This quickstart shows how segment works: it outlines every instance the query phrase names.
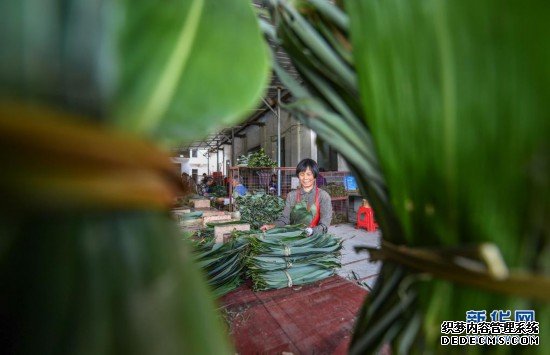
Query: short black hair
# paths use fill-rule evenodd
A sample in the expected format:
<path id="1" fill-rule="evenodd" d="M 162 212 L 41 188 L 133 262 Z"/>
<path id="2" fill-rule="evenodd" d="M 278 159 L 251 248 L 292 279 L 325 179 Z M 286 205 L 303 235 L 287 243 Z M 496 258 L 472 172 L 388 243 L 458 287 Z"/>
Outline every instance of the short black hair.
<path id="1" fill-rule="evenodd" d="M 314 176 L 316 179 L 319 173 L 319 169 L 318 165 L 314 160 L 309 158 L 306 158 L 301 161 L 298 164 L 296 168 L 296 174 L 298 177 L 299 173 L 306 171 L 308 167 L 312 172 Z"/>

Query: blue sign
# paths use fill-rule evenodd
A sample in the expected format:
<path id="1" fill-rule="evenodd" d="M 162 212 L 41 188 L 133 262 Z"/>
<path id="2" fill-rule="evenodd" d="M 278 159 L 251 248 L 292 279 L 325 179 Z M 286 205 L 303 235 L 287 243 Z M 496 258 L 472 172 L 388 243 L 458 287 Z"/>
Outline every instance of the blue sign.
<path id="1" fill-rule="evenodd" d="M 346 176 L 345 179 L 345 186 L 346 190 L 351 191 L 349 190 L 353 191 L 358 190 L 358 188 L 356 180 L 354 176 Z"/>

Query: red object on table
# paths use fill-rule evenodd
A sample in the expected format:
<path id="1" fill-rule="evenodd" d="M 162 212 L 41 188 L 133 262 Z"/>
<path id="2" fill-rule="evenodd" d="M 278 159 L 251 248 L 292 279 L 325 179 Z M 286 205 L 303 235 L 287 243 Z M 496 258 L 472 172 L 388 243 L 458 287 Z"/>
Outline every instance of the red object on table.
<path id="1" fill-rule="evenodd" d="M 366 206 L 362 206 L 358 208 L 357 217 L 356 228 L 365 228 L 368 232 L 375 232 L 378 226 L 374 218 L 374 213 L 372 208 Z"/>

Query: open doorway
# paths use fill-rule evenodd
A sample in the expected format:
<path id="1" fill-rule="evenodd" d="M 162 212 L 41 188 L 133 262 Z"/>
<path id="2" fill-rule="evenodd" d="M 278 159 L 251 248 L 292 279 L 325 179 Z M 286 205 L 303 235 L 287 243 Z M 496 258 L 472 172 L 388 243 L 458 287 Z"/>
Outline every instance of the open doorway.
<path id="1" fill-rule="evenodd" d="M 330 145 L 319 139 L 317 139 L 316 142 L 318 150 L 317 162 L 320 168 L 322 168 L 327 171 L 338 171 L 338 156 L 336 150 L 330 146 Z"/>

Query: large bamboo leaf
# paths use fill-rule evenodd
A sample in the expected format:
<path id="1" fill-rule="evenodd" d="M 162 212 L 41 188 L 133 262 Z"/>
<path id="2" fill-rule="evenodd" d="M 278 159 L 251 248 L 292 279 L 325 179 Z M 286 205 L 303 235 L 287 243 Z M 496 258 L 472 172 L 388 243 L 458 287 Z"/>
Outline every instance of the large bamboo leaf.
<path id="1" fill-rule="evenodd" d="M 214 131 L 222 125 L 234 124 L 258 101 L 265 88 L 268 76 L 268 53 L 249 1 L 194 0 L 190 1 L 172 1 L 160 4 L 145 2 L 125 2 L 127 13 L 119 47 L 124 65 L 120 67 L 121 75 L 117 98 L 115 102 L 118 119 L 139 129 L 184 140 L 195 138 Z M 147 30 L 142 26 L 148 22 Z"/>
<path id="2" fill-rule="evenodd" d="M 520 245 L 532 238 L 544 228 L 541 217 L 548 214 L 547 206 L 541 203 L 548 200 L 548 152 L 549 112 L 547 88 L 550 83 L 548 42 L 540 9 L 537 5 L 506 4 L 496 1 L 412 1 L 349 1 L 348 12 L 352 18 L 356 64 L 360 79 L 363 106 L 377 144 L 394 205 L 411 241 L 420 244 L 455 244 L 459 241 L 494 241 L 499 245 L 509 265 L 516 265 L 525 259 Z M 541 7 L 549 8 L 546 2 L 540 2 Z"/>
<path id="3" fill-rule="evenodd" d="M 10 329 L 2 339 L 2 348 L 10 353 L 31 354 L 39 353 L 94 354 L 167 354 L 198 353 L 220 354 L 229 353 L 220 323 L 211 309 L 213 303 L 204 282 L 186 247 L 182 248 L 177 232 L 164 213 L 139 212 L 73 213 L 69 216 L 57 214 L 29 213 L 32 223 L 21 217 L 7 222 L 3 209 L 1 224 L 4 228 L 3 240 L 0 276 L 4 289 L 1 305 L 4 322 L 10 320 Z"/>
<path id="4" fill-rule="evenodd" d="M 549 259 L 548 237 L 549 165 L 548 146 L 549 120 L 548 89 L 550 82 L 550 53 L 547 24 L 548 3 L 541 1 L 527 3 L 491 1 L 383 1 L 362 0 L 346 2 L 351 21 L 351 31 L 364 113 L 371 129 L 390 193 L 391 201 L 410 245 L 451 246 L 491 241 L 499 247 L 507 264 L 514 269 L 550 275 L 550 271 L 544 261 Z M 489 293 L 473 287 L 460 287 L 446 281 L 426 281 L 415 277 L 395 274 L 395 265 L 385 264 L 376 291 L 362 313 L 352 347 L 354 354 L 376 349 L 383 341 L 393 341 L 397 349 L 408 349 L 412 343 L 428 347 L 424 351 L 435 351 L 440 333 L 439 326 L 443 320 L 463 320 L 468 309 L 537 309 L 541 330 L 548 327 L 549 306 L 537 306 L 524 300 Z M 403 304 L 405 297 L 383 299 L 381 295 L 395 275 L 403 290 L 413 286 L 418 293 L 417 308 L 422 311 L 417 315 L 405 314 L 386 324 L 384 315 Z M 468 349 L 473 352 L 490 351 L 506 353 L 513 350 L 502 347 L 494 349 Z M 369 334 L 382 327 L 386 336 L 373 339 Z M 392 241 L 396 236 L 390 234 L 383 237 Z M 514 350 L 533 351 L 534 347 Z M 534 283 L 530 287 L 545 287 Z"/>
<path id="5" fill-rule="evenodd" d="M 269 74 L 268 52 L 251 5 L 247 0 L 229 1 L 203 0 L 139 1 L 113 0 L 71 1 L 47 0 L 40 2 L 30 0 L 14 1 L 2 3 L 3 13 L 10 14 L 0 27 L 6 50 L 0 59 L 1 92 L 3 96 L 25 97 L 76 110 L 112 121 L 125 130 L 131 130 L 154 135 L 165 140 L 170 138 L 182 141 L 200 138 L 222 126 L 237 123 L 256 103 L 265 89 Z"/>
<path id="6" fill-rule="evenodd" d="M 51 353 L 220 354 L 231 352 L 214 311 L 214 302 L 187 249 L 180 250 L 172 220 L 143 194 L 154 184 L 161 191 L 175 190 L 168 177 L 161 182 L 155 176 L 164 176 L 162 165 L 170 165 L 165 156 L 157 152 L 149 156 L 143 144 L 79 123 L 83 118 L 118 124 L 120 130 L 132 131 L 181 140 L 201 137 L 218 126 L 233 123 L 259 98 L 268 77 L 267 54 L 249 1 L 173 0 L 160 2 L 112 0 L 71 1 L 51 0 L 8 0 L 0 5 L 6 20 L 0 24 L 3 52 L 0 58 L 0 141 L 3 147 L 0 164 L 11 167 L 10 174 L 0 182 L 0 193 L 22 201 L 15 211 L 9 203 L 0 208 L 0 278 L 6 290 L 0 298 L 3 326 L 2 349 L 12 353 Z M 137 199 L 125 199 L 121 182 L 125 175 L 136 190 Z M 39 190 L 52 199 L 36 199 L 35 190 Z M 41 104 L 29 110 L 27 104 L 37 102 Z M 7 100 L 16 101 L 15 105 L 5 105 Z M 25 176 L 24 182 L 12 177 Z"/>

